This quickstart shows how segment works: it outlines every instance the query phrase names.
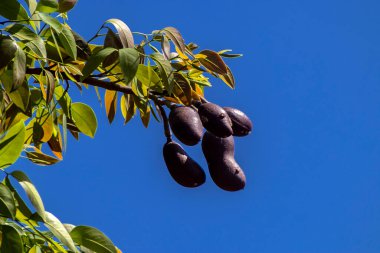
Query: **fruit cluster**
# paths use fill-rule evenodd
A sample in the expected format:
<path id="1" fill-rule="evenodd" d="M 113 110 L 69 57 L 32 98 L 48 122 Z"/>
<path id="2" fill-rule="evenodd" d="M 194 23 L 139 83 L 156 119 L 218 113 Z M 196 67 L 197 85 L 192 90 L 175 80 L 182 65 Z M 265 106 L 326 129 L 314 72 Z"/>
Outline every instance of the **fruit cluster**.
<path id="1" fill-rule="evenodd" d="M 196 145 L 202 138 L 202 150 L 207 162 L 211 177 L 217 186 L 226 191 L 238 191 L 245 187 L 246 178 L 243 171 L 235 160 L 234 155 L 234 140 L 233 136 L 247 136 L 252 130 L 252 122 L 244 113 L 237 109 L 229 107 L 223 108 L 216 104 L 208 102 L 202 103 L 198 102 L 193 106 L 172 106 L 169 116 L 168 122 L 173 133 L 183 144 L 191 146 Z M 196 187 L 202 185 L 205 181 L 205 173 L 201 166 L 188 155 L 181 145 L 171 139 L 170 130 L 166 130 L 167 141 L 163 148 L 163 154 L 165 162 L 170 174 L 176 182 L 185 187 Z M 208 131 L 203 134 L 203 127 Z"/>

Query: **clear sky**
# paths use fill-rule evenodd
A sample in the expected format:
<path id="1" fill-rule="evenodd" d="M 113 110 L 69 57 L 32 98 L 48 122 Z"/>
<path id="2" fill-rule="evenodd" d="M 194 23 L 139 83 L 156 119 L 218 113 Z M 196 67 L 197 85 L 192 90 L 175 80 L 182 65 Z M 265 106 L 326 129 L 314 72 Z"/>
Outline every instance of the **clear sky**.
<path id="1" fill-rule="evenodd" d="M 176 184 L 169 176 L 162 157 L 162 147 L 165 141 L 161 125 L 154 122 L 146 130 L 137 117 L 124 127 L 120 113 L 112 126 L 106 120 L 104 107 L 99 107 L 93 90 L 86 91 L 80 99 L 92 104 L 98 116 L 99 126 L 95 140 L 82 136 L 80 143 L 71 138 L 64 161 L 52 167 L 39 167 L 26 162 L 18 162 L 18 168 L 27 171 L 41 193 L 47 210 L 57 215 L 63 222 L 95 226 L 105 232 L 124 252 L 135 253 L 253 253 L 373 253 L 380 252 L 380 8 L 380 2 L 375 0 L 327 0 L 311 1 L 281 0 L 249 1 L 245 0 L 143 1 L 79 0 L 77 7 L 70 14 L 69 24 L 86 38 L 90 38 L 107 18 L 119 18 L 126 22 L 133 31 L 149 32 L 167 26 L 178 27 L 187 42 L 194 41 L 204 49 L 219 50 L 229 48 L 244 54 L 243 58 L 228 61 L 236 77 L 236 90 L 232 91 L 219 81 L 214 80 L 214 88 L 207 91 L 209 100 L 222 105 L 240 108 L 251 117 L 255 125 L 253 134 L 245 138 L 236 139 L 236 159 L 247 174 L 247 185 L 244 191 L 233 193 L 223 191 L 216 187 L 208 175 L 206 184 L 196 189 L 187 189 Z M 187 150 L 207 171 L 207 166 L 198 145 Z"/>

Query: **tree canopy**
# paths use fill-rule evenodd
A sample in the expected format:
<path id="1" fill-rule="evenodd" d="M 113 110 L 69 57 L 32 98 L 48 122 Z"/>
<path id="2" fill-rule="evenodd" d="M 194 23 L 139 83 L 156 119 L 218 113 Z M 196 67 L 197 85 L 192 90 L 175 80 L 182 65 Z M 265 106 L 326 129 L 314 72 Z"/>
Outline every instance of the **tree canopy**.
<path id="1" fill-rule="evenodd" d="M 121 20 L 113 18 L 105 21 L 92 38 L 86 40 L 68 25 L 68 12 L 76 5 L 76 0 L 0 0 L 0 80 L 0 168 L 5 172 L 0 187 L 0 220 L 2 236 L 0 252 L 120 252 L 104 234 L 95 228 L 87 226 L 76 226 L 61 223 L 54 215 L 46 211 L 38 191 L 26 174 L 21 171 L 14 170 L 12 165 L 21 157 L 39 165 L 52 165 L 62 160 L 66 146 L 68 133 L 78 140 L 81 134 L 94 138 L 97 128 L 97 118 L 91 106 L 79 101 L 73 101 L 70 95 L 73 89 L 95 89 L 99 99 L 104 104 L 109 122 L 113 121 L 117 112 L 121 113 L 126 125 L 137 113 L 144 126 L 148 127 L 151 118 L 164 123 L 166 137 L 170 136 L 165 109 L 181 105 L 194 108 L 197 103 L 207 102 L 204 91 L 212 85 L 208 77 L 219 78 L 231 88 L 235 87 L 234 76 L 223 59 L 242 56 L 229 51 L 199 50 L 198 45 L 192 42 L 186 43 L 180 32 L 175 27 L 165 27 L 148 33 L 134 32 Z M 20 186 L 25 192 L 29 200 L 25 201 L 15 189 Z"/>

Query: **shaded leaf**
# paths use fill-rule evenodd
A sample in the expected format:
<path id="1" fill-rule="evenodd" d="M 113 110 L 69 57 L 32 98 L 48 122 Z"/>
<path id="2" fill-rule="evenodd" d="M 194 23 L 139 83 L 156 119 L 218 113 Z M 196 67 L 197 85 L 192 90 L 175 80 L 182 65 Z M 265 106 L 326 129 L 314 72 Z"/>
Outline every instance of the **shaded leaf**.
<path id="1" fill-rule="evenodd" d="M 233 89 L 235 88 L 235 80 L 233 75 L 229 67 L 227 67 L 227 74 L 222 75 L 218 75 L 227 85 Z"/>
<path id="2" fill-rule="evenodd" d="M 26 74 L 26 56 L 24 51 L 19 47 L 18 47 L 15 55 L 13 67 L 13 83 L 11 91 L 17 90 L 20 86 L 24 83 Z"/>
<path id="3" fill-rule="evenodd" d="M 1 229 L 2 233 L 2 238 L 0 251 L 6 253 L 24 253 L 23 240 L 22 242 L 21 236 L 18 231 L 18 230 L 13 227 L 14 226 L 6 225 L 2 225 Z"/>
<path id="4" fill-rule="evenodd" d="M 107 56 L 111 55 L 112 53 L 117 51 L 116 49 L 112 48 L 105 48 L 90 56 L 92 57 L 90 57 L 88 60 L 82 71 L 83 76 L 80 78 L 83 80 L 90 75 L 93 71 L 97 69 Z"/>
<path id="5" fill-rule="evenodd" d="M 87 248 L 88 249 L 93 251 L 97 253 L 117 253 L 115 245 L 112 242 L 106 235 L 97 229 L 92 227 L 86 226 L 75 226 L 70 233 L 71 236 L 76 243 Z"/>
<path id="6" fill-rule="evenodd" d="M 87 105 L 83 103 L 72 103 L 72 108 L 71 106 L 72 114 L 72 118 L 75 124 L 82 133 L 93 138 L 96 132 L 97 126 L 97 120 L 94 112 L 92 108 Z"/>
<path id="7" fill-rule="evenodd" d="M 0 209 L 1 215 L 6 217 L 8 218 L 15 219 L 16 211 L 16 204 L 11 191 L 6 185 L 0 183 Z"/>
<path id="8" fill-rule="evenodd" d="M 29 87 L 27 83 L 25 82 L 16 90 L 12 91 L 13 79 L 13 74 L 11 70 L 6 70 L 0 77 L 2 83 L 8 95 L 11 99 L 14 104 L 24 112 L 26 112 L 28 108 L 27 109 L 28 105 L 30 96 L 29 91 Z"/>
<path id="9" fill-rule="evenodd" d="M 26 155 L 29 160 L 36 164 L 44 166 L 47 165 L 52 165 L 60 161 L 60 160 L 56 158 L 40 152 L 32 151 L 33 152 L 25 151 Z"/>
<path id="10" fill-rule="evenodd" d="M 0 36 L 0 60 L 1 58 L 0 65 L 0 70 L 9 64 L 15 56 L 18 47 L 16 42 L 8 37 L 2 36 Z"/>
<path id="11" fill-rule="evenodd" d="M 159 53 L 153 53 L 151 56 L 152 60 L 153 59 L 157 65 L 159 70 L 160 76 L 164 85 L 165 89 L 168 91 L 169 95 L 171 95 L 173 88 L 173 80 L 172 67 L 169 61 L 165 59 L 163 55 Z"/>
<path id="12" fill-rule="evenodd" d="M 127 84 L 134 78 L 138 69 L 140 58 L 139 52 L 136 49 L 132 48 L 124 48 L 119 50 L 119 56 L 120 66 L 122 70 L 124 77 L 124 82 Z"/>
<path id="13" fill-rule="evenodd" d="M 78 251 L 72 239 L 62 223 L 54 215 L 49 212 L 45 212 L 45 224 L 46 226 L 54 235 L 56 237 L 66 246 L 72 251 L 74 252 L 78 252 Z"/>
<path id="14" fill-rule="evenodd" d="M 164 55 L 166 59 L 170 59 L 170 45 L 169 41 L 166 36 L 162 36 L 161 44 L 162 52 L 163 50 L 163 55 Z"/>
<path id="15" fill-rule="evenodd" d="M 2 16 L 10 20 L 25 20 L 29 19 L 27 12 L 23 6 L 16 0 L 1 0 L 0 3 L 0 16 Z"/>
<path id="16" fill-rule="evenodd" d="M 25 136 L 25 126 L 23 121 L 20 121 L 9 129 L 5 134 L 5 135 L 1 137 L 0 142 L 0 168 L 3 169 L 7 167 L 16 162 L 20 155 L 23 149 L 24 140 Z"/>
<path id="17" fill-rule="evenodd" d="M 122 44 L 124 48 L 133 48 L 134 46 L 134 42 L 133 35 L 129 27 L 122 21 L 118 19 L 110 19 L 105 22 L 105 23 L 109 23 L 113 24 L 117 31 L 118 31 L 118 35 Z"/>
<path id="18" fill-rule="evenodd" d="M 183 37 L 177 29 L 173 27 L 167 27 L 163 29 L 166 33 L 166 34 L 173 42 L 178 49 L 183 53 L 185 53 L 186 48 Z"/>
<path id="19" fill-rule="evenodd" d="M 227 66 L 219 54 L 211 50 L 205 50 L 201 51 L 196 57 L 205 68 L 211 71 L 222 75 L 227 74 L 228 68 L 227 70 Z"/>
<path id="20" fill-rule="evenodd" d="M 108 29 L 108 31 L 105 38 L 104 44 L 104 48 L 110 47 L 112 48 L 119 49 L 123 48 L 123 46 L 121 42 L 119 37 L 114 33 L 112 29 Z M 117 52 L 113 52 L 111 55 L 107 56 L 103 62 L 103 67 L 107 67 L 111 65 L 118 60 L 118 54 Z"/>
<path id="21" fill-rule="evenodd" d="M 41 198 L 36 188 L 31 181 L 24 172 L 20 171 L 13 171 L 11 174 L 20 184 L 26 193 L 29 199 L 39 215 L 40 215 L 43 220 L 45 220 L 45 209 Z"/>

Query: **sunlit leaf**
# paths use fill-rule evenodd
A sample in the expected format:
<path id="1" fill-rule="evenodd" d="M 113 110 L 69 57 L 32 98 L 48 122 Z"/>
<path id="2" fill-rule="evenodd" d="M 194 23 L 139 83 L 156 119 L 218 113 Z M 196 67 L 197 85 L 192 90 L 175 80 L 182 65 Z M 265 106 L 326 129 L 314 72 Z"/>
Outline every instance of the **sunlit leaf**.
<path id="1" fill-rule="evenodd" d="M 24 140 L 25 136 L 25 126 L 23 121 L 20 122 L 11 127 L 0 140 L 0 168 L 3 169 L 7 167 L 16 162 L 20 155 L 23 149 Z"/>
<path id="2" fill-rule="evenodd" d="M 122 70 L 124 77 L 124 82 L 127 84 L 134 78 L 138 69 L 140 58 L 139 52 L 136 49 L 132 48 L 124 48 L 119 50 L 119 56 L 120 66 Z"/>
<path id="3" fill-rule="evenodd" d="M 169 41 L 166 36 L 162 36 L 161 44 L 162 52 L 163 50 L 163 55 L 164 55 L 166 59 L 170 59 L 170 45 Z"/>
<path id="4" fill-rule="evenodd" d="M 105 93 L 104 100 L 106 112 L 107 117 L 109 121 L 109 123 L 113 123 L 112 122 L 116 113 L 117 107 L 117 92 L 112 90 L 106 90 Z"/>
<path id="5" fill-rule="evenodd" d="M 136 107 L 133 98 L 131 94 L 123 94 L 123 96 L 121 98 L 120 105 L 122 114 L 124 118 L 125 119 L 124 124 L 126 124 L 132 119 L 135 114 L 136 110 Z"/>
<path id="6" fill-rule="evenodd" d="M 229 67 L 227 67 L 227 74 L 222 75 L 218 75 L 219 77 L 220 78 L 229 86 L 233 89 L 235 88 L 235 80 L 233 75 Z"/>
<path id="7" fill-rule="evenodd" d="M 42 21 L 43 21 L 55 30 L 58 34 L 62 32 L 63 28 L 63 25 L 56 19 L 52 17 L 47 14 L 43 13 L 38 13 L 38 14 Z"/>
<path id="8" fill-rule="evenodd" d="M 72 59 L 76 60 L 77 56 L 77 53 L 76 42 L 73 34 L 69 28 L 65 26 L 62 26 L 62 30 L 58 35 L 59 40 L 63 46 L 66 52 Z"/>
<path id="9" fill-rule="evenodd" d="M 37 11 L 48 13 L 56 12 L 58 9 L 58 4 L 57 0 L 39 0 L 39 1 L 36 8 Z"/>
<path id="10" fill-rule="evenodd" d="M 178 49 L 183 53 L 185 52 L 186 48 L 183 37 L 177 29 L 173 27 L 167 27 L 163 29 L 166 33 L 166 34 L 173 42 Z"/>
<path id="11" fill-rule="evenodd" d="M 166 90 L 168 91 L 169 95 L 171 95 L 173 88 L 173 80 L 174 78 L 172 72 L 172 67 L 169 61 L 165 59 L 163 55 L 159 53 L 153 53 L 150 57 L 154 60 L 158 67 L 160 75 L 161 78 Z"/>
<path id="12" fill-rule="evenodd" d="M 6 217 L 8 218 L 15 219 L 16 211 L 16 204 L 11 191 L 6 185 L 0 183 L 0 211 L 1 215 Z"/>
<path id="13" fill-rule="evenodd" d="M 56 237 L 66 246 L 72 251 L 74 252 L 78 252 L 78 251 L 72 239 L 62 223 L 54 215 L 49 212 L 45 212 L 45 224 L 46 226 L 54 235 Z"/>
<path id="14" fill-rule="evenodd" d="M 97 120 L 94 112 L 92 108 L 84 103 L 78 103 L 72 103 L 72 120 L 73 118 L 75 124 L 82 133 L 93 138 L 96 132 L 97 126 Z"/>
<path id="15" fill-rule="evenodd" d="M 23 242 L 19 233 L 17 229 L 16 230 L 13 226 L 7 225 L 3 225 L 1 228 L 2 234 L 2 238 L 0 251 L 6 253 L 17 253 L 25 253 L 24 249 Z"/>
<path id="16" fill-rule="evenodd" d="M 45 209 L 41 198 L 36 188 L 28 177 L 24 172 L 20 171 L 13 171 L 11 174 L 20 184 L 26 193 L 29 199 L 39 215 L 40 215 L 43 220 L 45 220 Z"/>
<path id="17" fill-rule="evenodd" d="M 157 73 L 153 70 L 153 67 L 140 64 L 138 67 L 138 69 L 136 75 L 137 79 L 141 82 L 146 86 L 150 88 L 151 87 L 155 87 L 155 90 L 159 91 L 157 92 L 162 92 L 162 88 L 163 86 L 160 78 Z"/>
<path id="18" fill-rule="evenodd" d="M 209 70 L 218 74 L 224 75 L 227 74 L 228 68 L 227 70 L 227 66 L 219 54 L 211 50 L 204 50 L 195 56 L 205 68 Z"/>
<path id="19" fill-rule="evenodd" d="M 97 229 L 92 227 L 86 226 L 75 226 L 77 227 L 73 228 L 70 234 L 74 241 L 76 243 L 87 248 L 88 249 L 93 251 L 97 253 L 117 253 L 115 245 L 112 242 L 106 235 Z"/>
<path id="20" fill-rule="evenodd" d="M 134 42 L 133 35 L 129 27 L 122 21 L 118 19 L 110 19 L 105 22 L 105 23 L 109 23 L 113 24 L 117 31 L 120 38 L 120 40 L 124 48 L 133 48 L 134 46 Z"/>

